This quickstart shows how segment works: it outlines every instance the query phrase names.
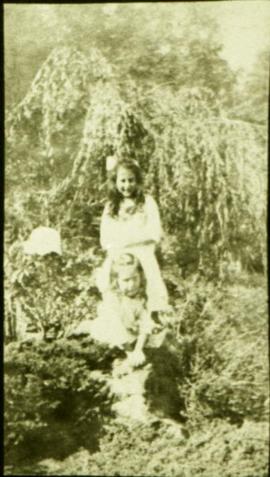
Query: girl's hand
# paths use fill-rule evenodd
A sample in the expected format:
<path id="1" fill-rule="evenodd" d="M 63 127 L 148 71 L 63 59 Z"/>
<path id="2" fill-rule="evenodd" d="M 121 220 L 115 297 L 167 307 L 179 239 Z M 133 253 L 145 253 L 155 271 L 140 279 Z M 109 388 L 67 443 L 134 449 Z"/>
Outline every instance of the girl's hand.
<path id="1" fill-rule="evenodd" d="M 144 354 L 143 351 L 139 350 L 134 350 L 134 351 L 129 353 L 128 356 L 128 360 L 129 364 L 133 367 L 138 367 L 142 365 L 145 361 L 146 359 Z"/>

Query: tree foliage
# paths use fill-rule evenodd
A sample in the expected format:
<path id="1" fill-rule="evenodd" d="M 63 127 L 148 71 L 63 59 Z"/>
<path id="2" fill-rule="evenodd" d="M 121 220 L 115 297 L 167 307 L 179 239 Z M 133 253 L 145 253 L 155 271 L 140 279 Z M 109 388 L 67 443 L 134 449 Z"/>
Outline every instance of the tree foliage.
<path id="1" fill-rule="evenodd" d="M 232 114 L 236 117 L 255 123 L 259 123 L 266 128 L 267 122 L 269 115 L 269 48 L 265 49 L 262 49 L 258 55 L 256 60 L 249 74 L 246 78 L 239 92 L 239 101 L 232 109 Z"/>
<path id="2" fill-rule="evenodd" d="M 97 48 L 116 68 L 119 83 L 125 83 L 128 76 L 145 87 L 169 82 L 175 90 L 185 85 L 210 87 L 216 93 L 225 88 L 228 102 L 231 98 L 236 78 L 221 55 L 221 45 L 215 21 L 205 13 L 200 14 L 198 5 L 159 4 L 158 9 L 150 3 L 145 4 L 135 4 L 103 5 L 94 4 L 88 5 L 56 5 L 35 5 L 34 10 L 31 6 L 19 5 L 5 8 L 6 34 L 6 47 L 8 52 L 6 68 L 8 82 L 13 85 L 13 96 L 7 91 L 7 103 L 15 103 L 25 94 L 36 71 L 54 46 L 76 48 L 87 54 L 93 48 Z M 22 74 L 14 78 L 13 71 L 15 66 Z M 16 27 L 20 27 L 21 34 L 19 38 L 15 35 Z M 39 38 L 39 42 L 33 42 L 33 38 Z"/>
<path id="3" fill-rule="evenodd" d="M 47 219 L 52 226 L 61 226 L 64 236 L 75 226 L 79 235 L 89 236 L 90 227 L 98 236 L 98 220 L 104 199 L 104 189 L 106 176 L 105 161 L 107 156 L 113 154 L 119 157 L 129 156 L 137 159 L 144 171 L 147 187 L 154 194 L 160 205 L 165 230 L 181 240 L 181 248 L 177 250 L 179 263 L 183 262 L 185 256 L 191 254 L 192 260 L 208 268 L 232 257 L 246 263 L 261 263 L 264 249 L 265 179 L 262 172 L 265 155 L 255 127 L 246 122 L 233 120 L 228 117 L 224 101 L 207 88 L 180 88 L 176 93 L 167 88 L 158 86 L 146 91 L 130 81 L 126 88 L 119 86 L 113 69 L 97 50 L 90 51 L 88 57 L 76 50 L 65 48 L 53 51 L 37 75 L 26 97 L 7 117 L 8 164 L 7 177 L 11 177 L 10 169 L 17 163 L 38 189 L 43 184 L 46 194 Z M 21 155 L 27 151 L 30 158 L 26 161 L 21 161 Z M 255 236 L 261 238 L 256 249 L 253 245 Z M 185 243 L 190 245 L 190 253 L 183 247 Z M 43 200 L 43 218 L 45 213 L 45 201 Z"/>

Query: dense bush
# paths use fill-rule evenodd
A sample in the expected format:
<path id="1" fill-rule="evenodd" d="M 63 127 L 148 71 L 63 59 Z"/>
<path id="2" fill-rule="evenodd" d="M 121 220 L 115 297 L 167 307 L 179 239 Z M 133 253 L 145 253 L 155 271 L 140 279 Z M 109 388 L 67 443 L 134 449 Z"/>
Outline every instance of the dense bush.
<path id="1" fill-rule="evenodd" d="M 28 256 L 23 253 L 22 244 L 15 243 L 10 247 L 6 256 L 5 273 L 6 271 L 5 290 L 6 313 L 5 328 L 5 334 L 8 339 L 22 338 L 27 328 L 40 333 L 44 336 L 52 334 L 54 338 L 62 336 L 67 333 L 69 328 L 84 319 L 90 319 L 95 316 L 97 300 L 100 296 L 93 276 L 94 267 L 100 263 L 101 258 L 98 254 L 94 256 L 93 247 L 78 255 L 75 251 L 70 251 L 60 256 L 54 253 L 43 256 Z"/>
<path id="2" fill-rule="evenodd" d="M 187 338 L 194 343 L 195 351 L 191 357 L 192 369 L 187 381 L 182 388 L 182 394 L 186 396 L 185 400 L 186 410 L 189 426 L 197 428 L 201 421 L 207 418 L 211 419 L 216 417 L 226 419 L 233 423 L 241 423 L 246 418 L 258 420 L 264 419 L 266 415 L 268 381 L 266 365 L 267 357 L 267 303 L 265 291 L 259 287 L 246 288 L 246 286 L 224 286 L 219 290 L 210 285 L 206 286 L 197 283 L 196 288 L 190 290 L 182 310 L 182 318 L 180 322 L 180 340 Z"/>
<path id="3" fill-rule="evenodd" d="M 240 429 L 223 421 L 214 421 L 210 424 L 206 424 L 200 431 L 186 439 L 182 436 L 174 436 L 171 428 L 165 423 L 160 425 L 159 429 L 141 426 L 130 428 L 123 425 L 115 425 L 102 442 L 100 452 L 90 457 L 84 471 L 93 475 L 112 475 L 169 476 L 189 477 L 193 476 L 212 477 L 219 475 L 227 477 L 249 477 L 254 476 L 267 477 L 267 464 L 264 458 L 267 445 L 267 423 L 259 424 L 246 421 Z"/>
<path id="4" fill-rule="evenodd" d="M 82 445 L 89 449 L 96 449 L 98 445 L 98 437 L 104 420 L 110 413 L 111 397 L 107 383 L 106 375 L 110 370 L 113 359 L 119 355 L 119 351 L 97 345 L 87 338 L 79 340 L 65 338 L 54 341 L 11 343 L 5 349 L 5 443 L 7 461 L 16 464 L 18 458 L 21 462 L 30 457 L 34 460 L 42 455 L 65 456 Z"/>
<path id="5" fill-rule="evenodd" d="M 267 451 L 267 423 L 255 423 L 248 420 L 240 427 L 215 419 L 211 424 L 207 423 L 196 433 L 194 433 L 187 438 L 184 433 L 178 433 L 166 422 L 155 423 L 151 425 L 131 424 L 116 420 L 106 428 L 106 435 L 101 439 L 99 451 L 91 455 L 82 449 L 62 461 L 43 460 L 36 469 L 38 475 L 72 475 L 128 476 L 193 477 L 213 477 L 220 475 L 227 477 L 266 477 L 268 473 L 267 462 L 265 458 Z"/>

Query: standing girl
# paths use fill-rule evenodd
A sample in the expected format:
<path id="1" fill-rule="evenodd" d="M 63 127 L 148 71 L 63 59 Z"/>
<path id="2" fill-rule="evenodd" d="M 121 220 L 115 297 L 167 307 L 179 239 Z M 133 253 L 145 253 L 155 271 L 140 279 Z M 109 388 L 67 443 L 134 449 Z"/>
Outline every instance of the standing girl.
<path id="1" fill-rule="evenodd" d="M 130 252 L 138 258 L 142 265 L 146 279 L 146 288 L 149 312 L 168 311 L 168 295 L 161 274 L 155 253 L 156 245 L 161 241 L 162 231 L 158 207 L 154 199 L 149 195 L 143 193 L 142 184 L 142 176 L 140 168 L 136 161 L 130 160 L 119 160 L 108 174 L 108 200 L 104 209 L 101 221 L 100 236 L 101 246 L 107 252 L 107 256 L 98 276 L 98 286 L 102 294 L 108 289 L 111 261 L 121 253 Z"/>

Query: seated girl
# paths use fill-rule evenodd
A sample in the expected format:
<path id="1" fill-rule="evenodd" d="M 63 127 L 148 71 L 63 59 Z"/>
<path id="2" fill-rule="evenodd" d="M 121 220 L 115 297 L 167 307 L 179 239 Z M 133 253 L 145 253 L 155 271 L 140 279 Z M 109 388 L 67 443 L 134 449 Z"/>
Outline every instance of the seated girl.
<path id="1" fill-rule="evenodd" d="M 110 287 L 103 296 L 103 300 L 98 307 L 98 317 L 94 320 L 83 320 L 74 331 L 73 334 L 80 334 L 89 333 L 93 338 L 110 346 L 116 346 L 121 348 L 127 352 L 129 364 L 134 367 L 142 365 L 145 361 L 145 355 L 143 351 L 145 344 L 155 325 L 151 318 L 150 313 L 147 308 L 146 291 L 146 281 L 143 269 L 138 259 L 133 255 L 129 253 L 123 253 L 112 261 L 110 273 Z"/>

